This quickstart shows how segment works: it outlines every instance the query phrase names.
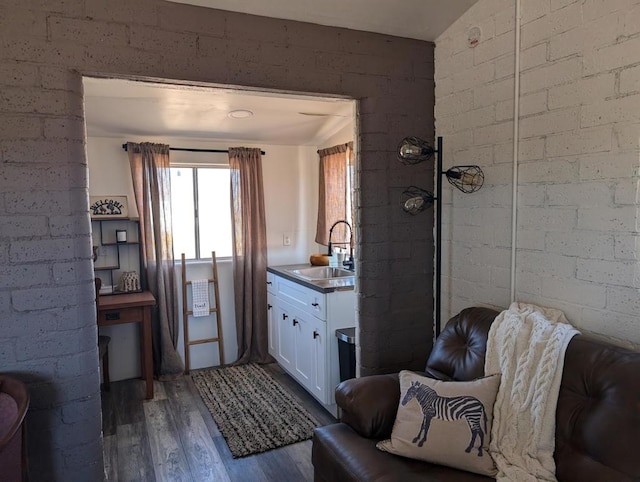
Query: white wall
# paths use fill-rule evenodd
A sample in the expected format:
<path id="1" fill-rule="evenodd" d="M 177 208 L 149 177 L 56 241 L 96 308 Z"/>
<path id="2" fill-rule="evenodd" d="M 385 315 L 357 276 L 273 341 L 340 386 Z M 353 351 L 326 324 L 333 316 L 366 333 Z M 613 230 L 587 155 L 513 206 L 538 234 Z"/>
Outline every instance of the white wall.
<path id="1" fill-rule="evenodd" d="M 234 141 L 226 143 L 200 142 L 192 140 L 150 138 L 140 139 L 133 136 L 129 138 L 104 138 L 90 137 L 86 140 L 89 169 L 89 195 L 128 195 L 131 217 L 136 215 L 127 154 L 120 146 L 127 141 L 141 141 L 164 142 L 176 147 L 223 149 L 233 146 L 260 147 L 267 153 L 263 157 L 263 172 L 269 265 L 276 265 L 308 262 L 309 254 L 320 250 L 314 242 L 317 209 L 318 167 L 317 147 L 266 145 L 256 145 Z M 138 356 L 138 327 L 131 325 L 100 328 L 102 332 L 112 337 L 110 348 L 117 356 L 110 356 L 111 379 L 116 380 L 132 378 L 140 375 Z M 237 353 L 231 260 L 220 259 L 218 264 L 225 356 L 227 364 L 235 360 Z M 210 345 L 192 348 L 191 354 L 192 368 L 214 365 L 218 363 L 217 347 Z M 206 337 L 208 328 L 215 325 L 215 318 L 190 319 L 191 338 Z M 211 262 L 188 262 L 187 275 L 190 279 L 200 279 L 210 276 Z M 202 161 L 206 154 L 171 151 L 172 160 L 180 161 L 191 160 L 195 162 Z M 283 234 L 290 235 L 291 246 L 283 246 Z M 178 350 L 183 353 L 182 320 Z M 226 161 L 226 154 L 216 154 L 216 162 Z M 180 277 L 180 262 L 176 269 Z"/>
<path id="2" fill-rule="evenodd" d="M 333 135 L 324 141 L 321 146 L 318 147 L 318 149 L 323 149 L 331 147 L 336 145 L 343 144 L 354 141 L 355 136 L 354 125 L 349 123 Z"/>
<path id="3" fill-rule="evenodd" d="M 263 168 L 268 254 L 268 264 L 272 266 L 287 264 L 309 262 L 309 255 L 318 251 L 318 246 L 314 241 L 317 215 L 318 195 L 318 158 L 315 147 L 303 146 L 294 147 L 288 146 L 269 146 L 269 152 L 264 157 Z M 284 246 L 284 235 L 291 237 L 291 246 Z"/>
<path id="4" fill-rule="evenodd" d="M 640 309 L 638 205 L 640 114 L 640 8 L 639 0 L 522 0 L 521 84 L 520 105 L 516 299 L 562 309 L 577 328 L 640 348 L 638 320 Z M 445 198 L 443 319 L 469 305 L 487 305 L 503 308 L 509 305 L 513 141 L 515 0 L 481 0 L 436 40 L 436 131 L 444 137 L 446 166 L 477 163 L 485 170 L 486 184 L 479 193 L 467 195 L 447 189 Z M 482 39 L 474 49 L 467 46 L 467 32 L 473 25 L 482 28 Z"/>

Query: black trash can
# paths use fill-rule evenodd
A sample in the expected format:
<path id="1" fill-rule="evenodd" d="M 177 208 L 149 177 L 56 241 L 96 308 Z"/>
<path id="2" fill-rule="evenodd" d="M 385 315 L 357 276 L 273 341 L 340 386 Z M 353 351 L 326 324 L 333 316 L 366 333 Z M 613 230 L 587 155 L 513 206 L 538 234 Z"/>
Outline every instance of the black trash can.
<path id="1" fill-rule="evenodd" d="M 341 329 L 337 329 L 335 333 L 338 340 L 338 344 L 340 375 L 340 380 L 341 382 L 348 379 L 355 378 L 356 372 L 355 341 L 355 328 L 343 328 Z"/>

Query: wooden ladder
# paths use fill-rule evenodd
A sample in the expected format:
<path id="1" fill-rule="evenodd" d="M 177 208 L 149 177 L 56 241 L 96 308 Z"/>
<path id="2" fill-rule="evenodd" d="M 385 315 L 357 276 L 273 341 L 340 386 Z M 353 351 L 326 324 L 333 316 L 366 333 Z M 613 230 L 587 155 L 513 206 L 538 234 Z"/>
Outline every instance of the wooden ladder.
<path id="1" fill-rule="evenodd" d="M 184 342 L 185 362 L 185 373 L 188 374 L 190 370 L 190 346 L 195 345 L 209 343 L 218 343 L 220 366 L 224 365 L 224 353 L 221 314 L 220 308 L 219 285 L 215 250 L 212 253 L 212 278 L 207 281 L 213 283 L 214 289 L 215 307 L 210 306 L 209 311 L 210 314 L 215 313 L 217 326 L 217 336 L 215 337 L 192 340 L 189 337 L 189 331 L 188 326 L 189 316 L 193 315 L 193 311 L 188 309 L 187 300 L 187 285 L 192 285 L 192 281 L 186 280 L 186 270 L 185 253 L 181 254 L 182 268 L 182 289 L 183 311 Z"/>

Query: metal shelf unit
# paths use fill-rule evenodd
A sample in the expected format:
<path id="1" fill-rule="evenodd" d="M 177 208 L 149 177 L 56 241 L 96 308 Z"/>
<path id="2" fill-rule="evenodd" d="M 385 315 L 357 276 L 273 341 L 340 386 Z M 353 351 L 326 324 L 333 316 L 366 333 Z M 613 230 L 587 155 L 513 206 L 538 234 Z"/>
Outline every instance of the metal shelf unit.
<path id="1" fill-rule="evenodd" d="M 142 270 L 142 249 L 139 220 L 131 218 L 120 218 L 114 219 L 100 218 L 91 220 L 93 244 L 100 252 L 97 259 L 94 263 L 94 271 L 102 280 L 102 286 L 112 286 L 111 290 L 105 290 L 101 295 L 121 294 L 125 292 L 117 291 L 117 281 L 122 272 L 129 271 L 136 271 L 140 278 L 140 290 L 126 292 L 128 293 L 144 291 L 146 284 Z M 126 231 L 127 242 L 117 242 L 116 230 Z"/>

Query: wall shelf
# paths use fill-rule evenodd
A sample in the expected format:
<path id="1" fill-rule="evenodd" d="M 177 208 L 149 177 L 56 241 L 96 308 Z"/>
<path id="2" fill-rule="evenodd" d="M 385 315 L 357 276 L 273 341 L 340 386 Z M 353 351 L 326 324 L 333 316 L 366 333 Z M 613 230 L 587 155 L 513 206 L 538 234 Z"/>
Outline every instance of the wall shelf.
<path id="1" fill-rule="evenodd" d="M 142 245 L 140 241 L 140 227 L 138 219 L 128 218 L 119 218 L 115 219 L 103 218 L 95 219 L 91 218 L 93 247 L 98 250 L 98 255 L 94 265 L 94 272 L 102 281 L 103 289 L 99 295 L 103 296 L 125 293 L 125 291 L 118 291 L 119 278 L 126 272 L 134 271 L 138 274 L 140 281 L 140 290 L 126 291 L 127 293 L 144 291 L 146 284 L 141 268 L 142 252 Z M 126 231 L 127 242 L 116 242 L 116 231 Z"/>

